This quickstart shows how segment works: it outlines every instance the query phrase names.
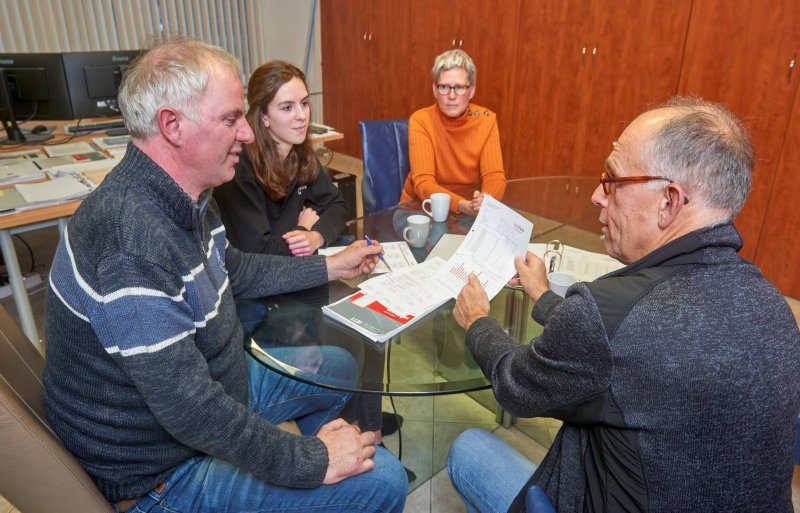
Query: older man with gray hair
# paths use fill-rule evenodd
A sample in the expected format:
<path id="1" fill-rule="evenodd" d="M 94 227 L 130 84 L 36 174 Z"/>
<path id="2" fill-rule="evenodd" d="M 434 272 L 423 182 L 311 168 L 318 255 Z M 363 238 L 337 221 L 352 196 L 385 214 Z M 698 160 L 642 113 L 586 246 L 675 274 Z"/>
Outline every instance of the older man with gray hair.
<path id="1" fill-rule="evenodd" d="M 721 106 L 700 100 L 680 98 L 636 117 L 614 144 L 592 202 L 599 206 L 607 253 L 628 265 L 593 282 L 573 284 L 564 300 L 548 290 L 543 262 L 531 254 L 516 261 L 519 282 L 535 304 L 531 315 L 545 330 L 527 346 L 517 346 L 487 314 L 489 302 L 474 276 L 457 299 L 454 318 L 467 329 L 467 345 L 492 384 L 499 403 L 514 415 L 556 417 L 564 423 L 539 468 L 485 431 L 466 431 L 451 448 L 448 472 L 470 511 L 519 511 L 529 485 L 539 485 L 562 513 L 609 512 L 752 512 L 790 513 L 795 420 L 800 407 L 800 332 L 787 302 L 754 265 L 737 256 L 743 241 L 731 223 L 750 191 L 753 157 L 750 142 L 740 122 Z M 489 482 L 481 474 L 487 467 L 497 478 Z"/>
<path id="2" fill-rule="evenodd" d="M 120 89 L 120 103 L 132 140 L 123 159 L 77 210 L 60 241 L 51 269 L 46 309 L 47 360 L 44 375 L 44 398 L 48 419 L 65 446 L 75 455 L 117 511 L 233 512 L 238 511 L 402 511 L 407 491 L 407 478 L 397 458 L 375 444 L 374 435 L 337 418 L 350 394 L 316 387 L 274 374 L 244 353 L 242 332 L 233 297 L 259 297 L 312 287 L 334 279 L 354 277 L 374 269 L 380 249 L 358 241 L 337 256 L 296 258 L 242 253 L 230 246 L 210 189 L 232 179 L 243 145 L 254 139 L 245 117 L 239 62 L 221 48 L 184 38 L 158 44 L 129 66 Z M 339 348 L 322 346 L 322 373 L 354 381 L 357 368 L 351 356 Z M 286 419 L 296 420 L 302 437 L 275 427 Z"/>

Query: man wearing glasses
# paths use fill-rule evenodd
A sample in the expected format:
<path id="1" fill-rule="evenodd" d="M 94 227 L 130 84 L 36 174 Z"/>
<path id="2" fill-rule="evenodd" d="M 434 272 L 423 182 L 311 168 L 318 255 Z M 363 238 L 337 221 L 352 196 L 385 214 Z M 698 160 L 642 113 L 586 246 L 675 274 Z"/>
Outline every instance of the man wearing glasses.
<path id="1" fill-rule="evenodd" d="M 699 100 L 679 98 L 634 120 L 614 144 L 592 202 L 598 206 L 607 253 L 628 265 L 593 282 L 572 285 L 563 299 L 549 291 L 543 262 L 531 254 L 516 261 L 520 284 L 535 303 L 531 316 L 545 328 L 528 346 L 517 346 L 488 315 L 489 302 L 474 276 L 458 296 L 453 316 L 467 330 L 466 344 L 493 385 L 495 396 L 505 409 L 521 417 L 555 417 L 564 422 L 539 468 L 486 431 L 469 430 L 456 440 L 450 454 L 448 472 L 470 511 L 518 511 L 530 484 L 543 488 L 560 513 L 608 512 L 790 512 L 795 420 L 800 409 L 800 331 L 785 299 L 752 264 L 737 255 L 743 241 L 732 223 L 750 191 L 753 156 L 750 141 L 740 122 L 723 107 Z M 493 479 L 485 479 L 486 468 L 492 469 Z"/>
<path id="2" fill-rule="evenodd" d="M 437 103 L 413 113 L 409 121 L 409 150 L 410 170 L 399 202 L 428 198 L 434 193 L 447 193 L 450 197 L 450 211 L 476 215 L 482 203 L 484 192 L 498 199 L 502 199 L 506 184 L 496 116 L 491 110 L 469 103 L 475 93 L 476 70 L 472 59 L 463 50 L 457 49 L 442 53 L 435 60 L 432 72 L 433 81 L 432 90 Z M 451 191 L 474 189 L 473 197 L 467 199 Z"/>

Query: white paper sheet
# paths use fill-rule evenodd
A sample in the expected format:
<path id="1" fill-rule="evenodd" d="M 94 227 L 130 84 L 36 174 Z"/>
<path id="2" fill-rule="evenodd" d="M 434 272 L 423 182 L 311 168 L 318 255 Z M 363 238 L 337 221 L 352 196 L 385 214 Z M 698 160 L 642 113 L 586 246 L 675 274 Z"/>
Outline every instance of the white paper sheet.
<path id="1" fill-rule="evenodd" d="M 388 263 L 392 271 L 400 271 L 418 265 L 414 256 L 406 242 L 381 242 L 384 254 L 384 258 Z M 333 255 L 345 249 L 345 246 L 337 246 L 335 247 L 321 248 L 317 251 L 320 255 L 327 256 Z M 371 274 L 380 274 L 390 272 L 385 263 L 380 261 Z"/>
<path id="2" fill-rule="evenodd" d="M 467 282 L 470 273 L 474 273 L 482 285 L 491 300 L 516 273 L 512 260 L 518 256 L 524 259 L 534 224 L 515 211 L 488 195 L 485 195 L 480 211 L 466 238 L 445 266 L 437 273 L 436 278 L 448 291 L 452 297 L 456 297 Z"/>
<path id="3" fill-rule="evenodd" d="M 561 258 L 556 257 L 555 270 L 573 275 L 580 281 L 592 281 L 610 272 L 625 267 L 622 263 L 606 254 L 591 252 L 562 244 Z M 547 244 L 543 243 L 531 243 L 528 250 L 543 259 Z M 548 268 L 554 255 L 550 254 L 545 262 L 545 267 Z"/>
<path id="4" fill-rule="evenodd" d="M 440 258 L 434 258 L 412 267 L 375 277 L 360 283 L 359 288 L 372 298 L 377 300 L 393 312 L 400 316 L 427 311 L 431 305 L 439 304 L 450 296 L 435 279 L 436 275 L 447 263 Z"/>

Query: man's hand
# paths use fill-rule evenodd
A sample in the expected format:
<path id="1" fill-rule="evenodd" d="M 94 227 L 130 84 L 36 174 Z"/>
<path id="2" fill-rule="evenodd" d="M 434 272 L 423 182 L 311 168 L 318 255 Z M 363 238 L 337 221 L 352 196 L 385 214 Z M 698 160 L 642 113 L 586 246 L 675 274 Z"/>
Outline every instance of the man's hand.
<path id="1" fill-rule="evenodd" d="M 307 230 L 311 230 L 318 221 L 319 220 L 319 216 L 315 210 L 309 207 L 305 207 L 299 214 L 298 219 L 297 226 L 301 226 L 306 228 Z"/>
<path id="2" fill-rule="evenodd" d="M 525 291 L 534 302 L 538 300 L 541 295 L 549 289 L 546 271 L 544 263 L 542 259 L 530 252 L 527 252 L 525 262 L 517 256 L 513 261 L 519 275 L 509 281 L 509 285 L 514 286 L 522 286 Z"/>
<path id="3" fill-rule="evenodd" d="M 378 256 L 383 251 L 381 246 L 377 241 L 373 241 L 373 245 L 368 245 L 366 241 L 362 240 L 357 240 L 351 244 L 343 251 L 335 255 L 326 257 L 326 261 L 329 280 L 342 279 L 347 279 L 371 272 L 375 267 L 379 261 Z"/>
<path id="4" fill-rule="evenodd" d="M 488 297 L 480 282 L 474 274 L 470 273 L 468 282 L 462 289 L 457 298 L 455 306 L 453 311 L 453 315 L 457 323 L 467 331 L 474 321 L 488 315 L 490 307 Z"/>
<path id="5" fill-rule="evenodd" d="M 313 253 L 324 244 L 324 239 L 320 233 L 313 231 L 294 230 L 284 234 L 282 237 L 289 247 L 290 251 L 293 256 L 307 256 Z"/>
<path id="6" fill-rule="evenodd" d="M 374 465 L 372 458 L 375 452 L 374 441 L 374 434 L 370 432 L 362 432 L 355 426 L 348 423 L 342 419 L 336 419 L 322 426 L 316 436 L 324 443 L 327 449 L 329 462 L 323 484 L 333 484 L 372 469 Z"/>

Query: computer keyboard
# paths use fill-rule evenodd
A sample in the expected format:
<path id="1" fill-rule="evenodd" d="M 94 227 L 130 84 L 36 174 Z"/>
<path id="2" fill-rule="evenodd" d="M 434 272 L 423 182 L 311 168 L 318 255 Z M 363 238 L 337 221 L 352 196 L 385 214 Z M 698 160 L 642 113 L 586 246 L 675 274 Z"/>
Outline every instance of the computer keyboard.
<path id="1" fill-rule="evenodd" d="M 69 135 L 76 134 L 85 133 L 115 129 L 124 129 L 125 125 L 122 119 L 114 119 L 112 120 L 97 122 L 83 122 L 78 125 L 66 125 L 65 130 Z"/>

